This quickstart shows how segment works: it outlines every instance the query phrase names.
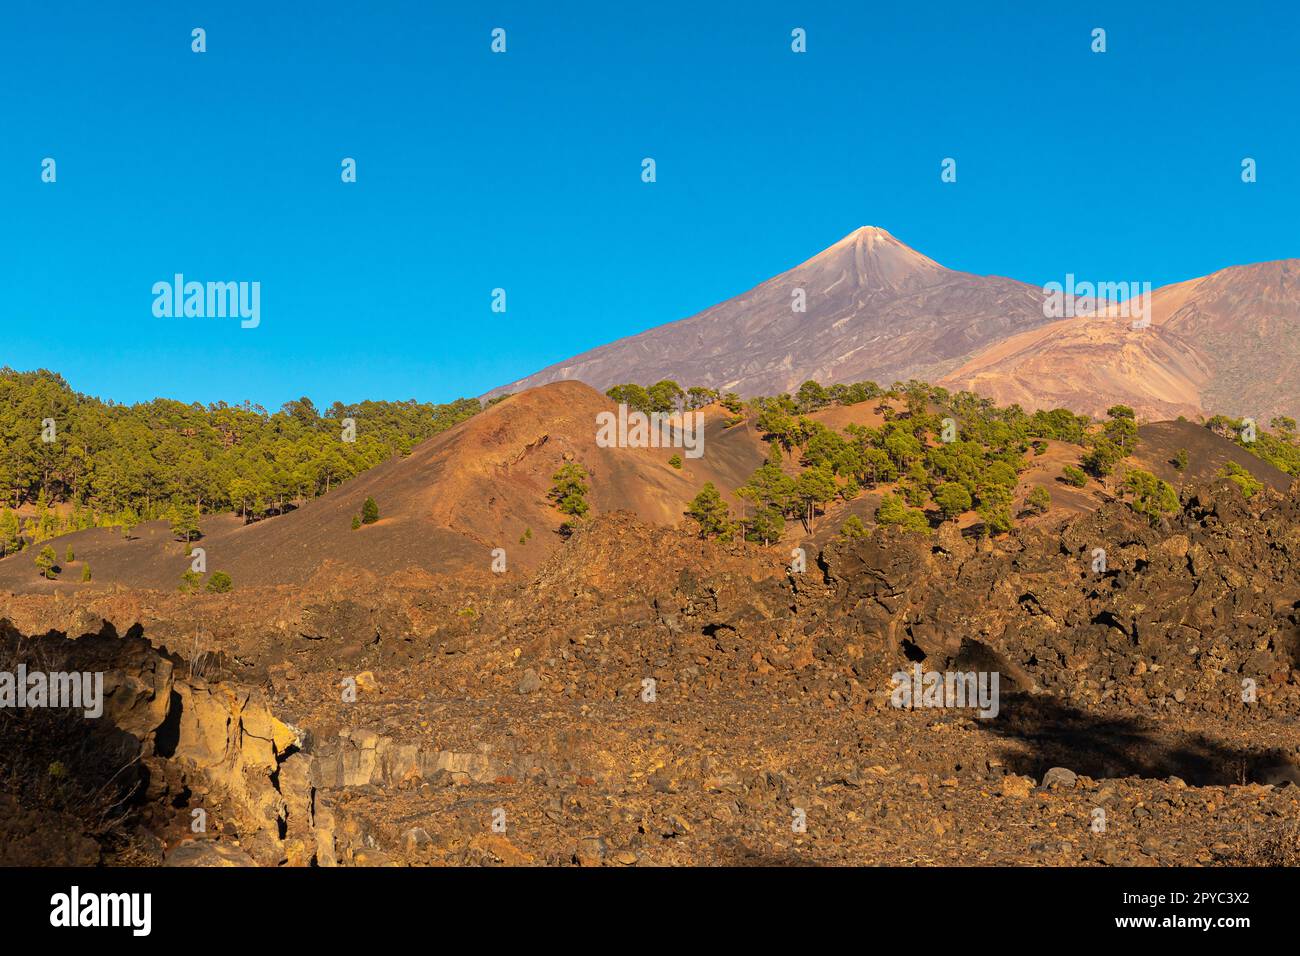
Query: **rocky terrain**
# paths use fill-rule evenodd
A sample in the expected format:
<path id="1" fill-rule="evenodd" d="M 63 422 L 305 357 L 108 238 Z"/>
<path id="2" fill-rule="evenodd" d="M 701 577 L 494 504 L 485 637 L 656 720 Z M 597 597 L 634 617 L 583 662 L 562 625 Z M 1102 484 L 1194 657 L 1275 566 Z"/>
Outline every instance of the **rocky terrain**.
<path id="1" fill-rule="evenodd" d="M 971 538 L 949 523 L 932 537 L 881 529 L 862 539 L 831 538 L 793 572 L 789 549 L 712 542 L 620 512 L 598 515 L 526 574 L 320 574 L 310 587 L 268 586 L 212 596 L 107 587 L 78 595 L 12 594 L 0 600 L 7 659 L 105 672 L 106 718 L 92 722 L 58 711 L 0 711 L 1 863 L 147 865 L 342 865 L 987 864 L 1131 865 L 1295 863 L 1300 847 L 1300 500 L 1270 488 L 1247 500 L 1231 482 L 1187 484 L 1178 513 L 1155 527 L 1120 503 L 995 538 Z M 999 672 L 1002 692 L 995 718 L 962 708 L 893 707 L 891 674 L 923 670 Z"/>

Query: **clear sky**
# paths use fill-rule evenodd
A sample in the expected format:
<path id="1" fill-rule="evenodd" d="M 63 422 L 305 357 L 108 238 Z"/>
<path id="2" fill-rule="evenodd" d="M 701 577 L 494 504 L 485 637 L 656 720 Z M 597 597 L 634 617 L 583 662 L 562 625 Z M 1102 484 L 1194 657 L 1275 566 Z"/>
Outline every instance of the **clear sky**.
<path id="1" fill-rule="evenodd" d="M 172 2 L 47 2 L 0 6 L 0 365 L 59 370 L 76 389 L 116 400 L 255 401 L 274 409 L 289 398 L 442 400 L 477 394 L 583 350 L 697 312 L 804 260 L 862 224 L 878 225 L 948 267 L 1042 283 L 1065 277 L 1170 283 L 1234 264 L 1300 256 L 1299 5 L 1292 2 L 1036 3 L 562 2 Z M 261 282 L 261 326 L 243 330 L 236 319 L 155 318 L 151 286 L 179 272 L 194 280 Z M 342 158 L 357 159 L 358 182 L 340 182 Z M 1242 158 L 1258 161 L 1258 183 L 1241 182 Z M 507 30 L 505 55 L 490 52 L 492 28 Z M 940 162 L 957 159 L 957 183 L 941 183 Z M 192 28 L 207 30 L 207 53 L 191 52 Z M 658 182 L 641 182 L 642 158 L 656 159 Z M 494 287 L 507 289 L 507 313 L 490 311 Z M 1107 53 L 1090 52 L 1094 27 L 1106 29 Z M 791 52 L 793 28 L 807 30 L 807 53 Z M 57 183 L 40 181 L 44 157 L 56 159 Z"/>

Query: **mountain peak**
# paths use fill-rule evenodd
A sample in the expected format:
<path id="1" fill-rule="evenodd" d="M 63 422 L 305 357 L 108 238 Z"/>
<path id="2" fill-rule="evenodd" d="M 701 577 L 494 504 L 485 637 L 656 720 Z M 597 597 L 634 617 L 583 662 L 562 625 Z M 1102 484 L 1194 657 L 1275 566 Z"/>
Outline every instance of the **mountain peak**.
<path id="1" fill-rule="evenodd" d="M 846 268 L 856 277 L 860 286 L 867 288 L 896 288 L 917 280 L 924 282 L 931 277 L 948 271 L 938 263 L 907 245 L 883 228 L 864 224 L 805 263 L 804 266 Z"/>
<path id="2" fill-rule="evenodd" d="M 831 249 L 850 244 L 863 244 L 870 247 L 879 244 L 889 244 L 904 246 L 899 240 L 883 228 L 871 225 L 864 225 L 854 230 L 830 247 Z"/>
<path id="3" fill-rule="evenodd" d="M 847 238 L 852 238 L 861 236 L 872 235 L 897 241 L 888 231 L 881 227 L 870 225 L 863 225 L 854 230 Z"/>
<path id="4" fill-rule="evenodd" d="M 1046 323 L 1039 289 L 1010 279 L 976 276 L 947 269 L 878 226 L 863 225 L 805 261 L 735 297 L 689 317 L 599 347 L 495 391 L 516 391 L 560 379 L 577 379 L 600 389 L 626 382 L 668 379 L 754 395 L 792 391 L 809 378 L 828 384 L 862 380 L 891 381 L 943 374 L 993 342 Z"/>

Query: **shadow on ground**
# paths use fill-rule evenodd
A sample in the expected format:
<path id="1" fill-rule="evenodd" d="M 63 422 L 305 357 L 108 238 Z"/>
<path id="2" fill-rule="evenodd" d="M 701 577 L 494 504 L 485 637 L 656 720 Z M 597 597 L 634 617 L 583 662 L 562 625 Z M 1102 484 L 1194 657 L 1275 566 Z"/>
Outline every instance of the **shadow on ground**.
<path id="1" fill-rule="evenodd" d="M 1275 782 L 1278 771 L 1291 765 L 1281 750 L 1239 748 L 1201 733 L 1186 733 L 1140 718 L 1097 715 L 1042 695 L 1015 694 L 1004 696 L 998 718 L 980 722 L 980 727 L 991 734 L 1029 746 L 1028 754 L 1022 747 L 1008 748 L 1000 755 L 1008 771 L 1040 779 L 1050 767 L 1061 766 L 1096 779 L 1131 777 L 1163 779 L 1174 775 L 1195 786 L 1241 785 L 1253 782 Z"/>

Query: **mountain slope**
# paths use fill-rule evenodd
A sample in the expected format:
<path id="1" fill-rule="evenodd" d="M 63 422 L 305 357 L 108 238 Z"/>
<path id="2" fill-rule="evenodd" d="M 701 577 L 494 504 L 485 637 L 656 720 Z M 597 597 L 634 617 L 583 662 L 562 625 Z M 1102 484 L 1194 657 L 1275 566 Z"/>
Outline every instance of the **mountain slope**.
<path id="1" fill-rule="evenodd" d="M 1288 259 L 1229 268 L 1198 280 L 1181 305 L 1172 311 L 1165 325 L 1188 341 L 1193 341 L 1210 359 L 1213 377 L 1202 391 L 1202 406 L 1207 412 L 1252 417 L 1265 424 L 1275 415 L 1300 416 L 1300 259 Z"/>
<path id="2" fill-rule="evenodd" d="M 1045 323 L 1042 290 L 1007 278 L 978 276 L 949 270 L 904 244 L 882 229 L 869 226 L 859 229 L 811 259 L 745 293 L 688 318 L 594 349 L 489 393 L 513 392 L 558 380 L 578 379 L 600 390 L 625 382 L 650 383 L 663 378 L 751 395 L 791 391 L 810 378 L 825 384 L 873 379 L 883 384 L 910 378 L 936 378 L 989 344 Z M 804 290 L 806 312 L 792 309 L 796 290 Z"/>
<path id="3" fill-rule="evenodd" d="M 1180 489 L 1190 483 L 1214 482 L 1227 463 L 1231 462 L 1243 468 L 1263 484 L 1279 492 L 1287 492 L 1292 482 L 1291 476 L 1233 442 L 1200 425 L 1186 421 L 1165 421 L 1146 424 L 1139 428 L 1139 444 L 1129 463 L 1152 473 Z M 1173 463 L 1179 450 L 1186 450 L 1188 463 L 1185 470 L 1178 472 Z"/>
<path id="4" fill-rule="evenodd" d="M 408 457 L 391 459 L 290 513 L 247 525 L 229 513 L 205 518 L 199 546 L 206 550 L 207 570 L 229 572 L 237 588 L 271 584 L 304 585 L 320 573 L 346 574 L 349 567 L 386 575 L 416 567 L 433 573 L 491 568 L 493 548 L 506 549 L 508 569 L 533 567 L 561 542 L 555 531 L 565 518 L 548 499 L 553 474 L 567 461 L 578 461 L 587 471 L 592 514 L 624 509 L 653 524 L 674 525 L 706 481 L 729 493 L 766 459 L 766 447 L 750 424 L 723 428 L 725 413 L 718 405 L 705 410 L 704 457 L 684 459 L 680 470 L 669 464 L 674 448 L 599 447 L 596 443 L 596 414 L 617 408 L 610 400 L 580 383 L 566 382 L 512 396 L 417 446 Z M 163 521 L 139 525 L 128 541 L 115 529 L 97 528 L 66 535 L 51 542 L 60 558 L 70 545 L 78 560 L 54 582 L 37 577 L 32 548 L 0 560 L 0 591 L 54 591 L 78 585 L 82 562 L 91 564 L 95 583 L 174 590 L 191 561 Z M 353 531 L 351 522 L 368 496 L 378 502 L 380 521 Z"/>
<path id="5" fill-rule="evenodd" d="M 1152 322 L 1149 328 L 1133 330 L 1130 319 L 1110 315 L 1071 317 L 991 345 L 943 378 L 944 386 L 975 391 L 1000 403 L 1017 402 L 1029 409 L 1062 406 L 1097 415 L 1116 402 L 1131 405 L 1145 418 L 1218 413 L 1253 417 L 1263 425 L 1276 414 L 1300 416 L 1300 260 L 1292 259 L 1228 268 L 1208 276 L 1160 288 L 1152 294 Z"/>
<path id="6" fill-rule="evenodd" d="M 939 381 L 947 388 L 974 392 L 1002 404 L 1016 403 L 1029 410 L 1063 407 L 1098 417 L 1114 404 L 1130 404 L 1143 418 L 1168 418 L 1201 414 L 1201 393 L 1212 377 L 1208 357 L 1196 345 L 1154 320 L 1149 328 L 1134 330 L 1131 319 L 1104 315 L 1063 319 L 994 344 Z"/>

